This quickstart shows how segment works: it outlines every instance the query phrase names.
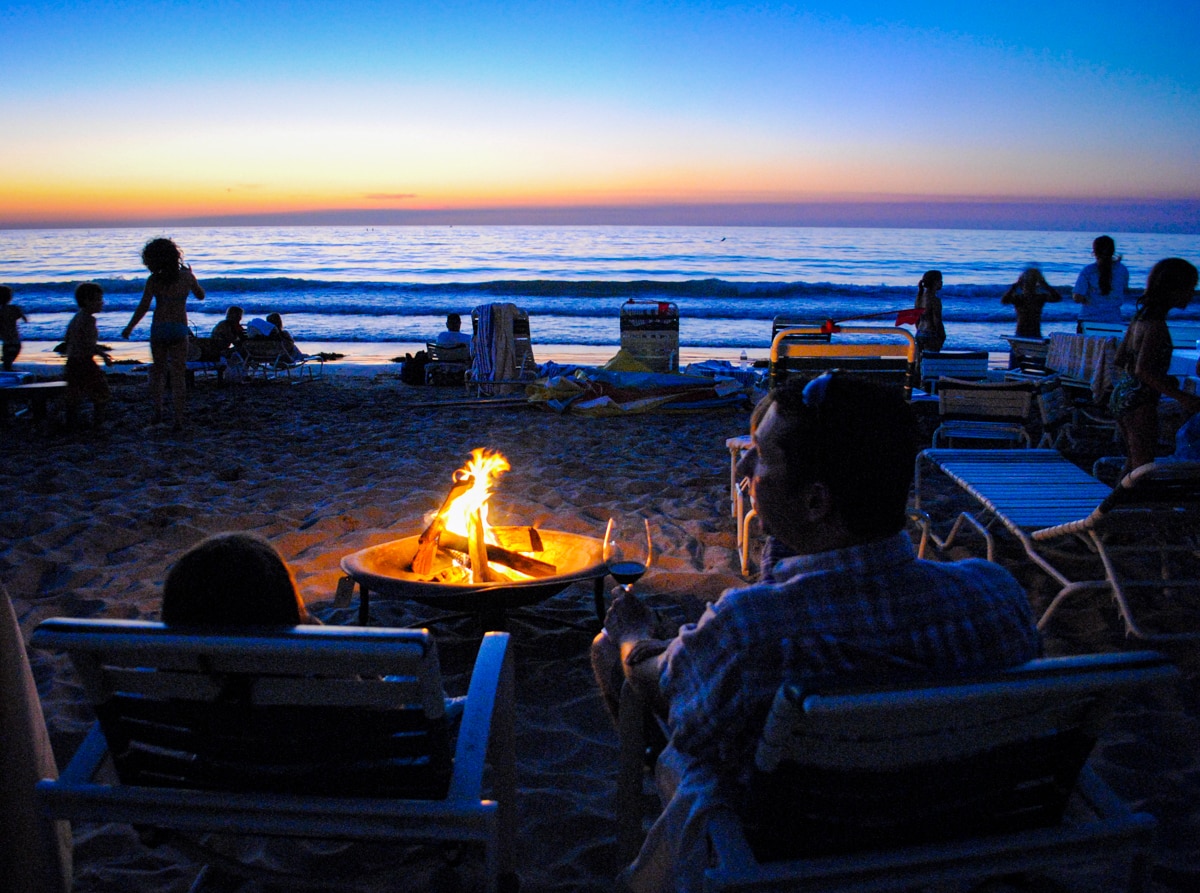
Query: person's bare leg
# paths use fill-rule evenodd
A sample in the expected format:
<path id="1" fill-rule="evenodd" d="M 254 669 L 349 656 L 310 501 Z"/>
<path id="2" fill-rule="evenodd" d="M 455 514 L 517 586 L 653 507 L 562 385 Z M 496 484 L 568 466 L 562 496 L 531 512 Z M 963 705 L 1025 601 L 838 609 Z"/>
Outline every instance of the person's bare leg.
<path id="1" fill-rule="evenodd" d="M 184 427 L 186 410 L 186 342 L 171 346 L 167 368 L 170 376 L 174 419 L 172 428 L 177 431 Z"/>
<path id="2" fill-rule="evenodd" d="M 166 381 L 168 356 L 166 347 L 151 341 L 151 351 L 152 363 L 149 380 L 152 409 L 152 423 L 156 424 L 162 421 L 163 399 Z"/>

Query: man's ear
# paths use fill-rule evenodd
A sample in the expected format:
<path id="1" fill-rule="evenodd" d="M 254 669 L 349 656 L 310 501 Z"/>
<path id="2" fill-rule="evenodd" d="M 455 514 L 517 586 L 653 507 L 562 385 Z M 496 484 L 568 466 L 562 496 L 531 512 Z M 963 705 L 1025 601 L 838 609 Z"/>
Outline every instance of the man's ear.
<path id="1" fill-rule="evenodd" d="M 826 520 L 834 511 L 834 505 L 831 492 L 824 482 L 818 481 L 807 484 L 801 491 L 799 501 L 799 509 L 804 520 L 808 523 L 818 523 Z"/>

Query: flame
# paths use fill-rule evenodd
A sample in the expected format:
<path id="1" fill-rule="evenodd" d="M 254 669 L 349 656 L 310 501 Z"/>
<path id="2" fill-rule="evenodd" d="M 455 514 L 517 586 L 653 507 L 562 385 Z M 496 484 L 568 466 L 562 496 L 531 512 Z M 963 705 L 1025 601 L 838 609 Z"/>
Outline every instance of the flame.
<path id="1" fill-rule="evenodd" d="M 469 537 L 472 514 L 478 511 L 487 538 L 494 543 L 487 520 L 488 502 L 494 481 L 511 467 L 507 459 L 499 453 L 476 448 L 466 465 L 455 474 L 455 481 L 471 478 L 471 487 L 453 500 L 444 512 L 444 521 L 446 529 L 461 536 Z"/>

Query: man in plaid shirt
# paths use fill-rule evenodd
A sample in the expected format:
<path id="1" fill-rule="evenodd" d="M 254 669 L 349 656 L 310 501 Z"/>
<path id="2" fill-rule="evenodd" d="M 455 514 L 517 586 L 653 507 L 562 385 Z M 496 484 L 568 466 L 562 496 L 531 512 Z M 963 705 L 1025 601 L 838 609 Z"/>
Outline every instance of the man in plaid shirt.
<path id="1" fill-rule="evenodd" d="M 1041 655 L 1040 638 L 1024 591 L 1004 568 L 978 559 L 943 564 L 917 559 L 904 528 L 916 450 L 915 421 L 898 391 L 834 373 L 806 384 L 788 381 L 760 423 L 739 472 L 751 476 L 751 498 L 765 529 L 793 554 L 770 569 L 769 582 L 726 591 L 695 624 L 683 626 L 672 640 L 656 639 L 654 616 L 634 597 L 616 596 L 592 652 L 597 677 L 608 699 L 623 678 L 629 678 L 666 721 L 671 739 L 658 767 L 678 782 L 677 790 L 626 880 L 635 890 L 690 889 L 704 861 L 691 852 L 704 808 L 719 787 L 737 793 L 752 766 L 753 747 L 773 697 L 781 682 L 821 676 L 884 678 L 893 673 L 920 670 L 948 676 L 1016 665 Z"/>

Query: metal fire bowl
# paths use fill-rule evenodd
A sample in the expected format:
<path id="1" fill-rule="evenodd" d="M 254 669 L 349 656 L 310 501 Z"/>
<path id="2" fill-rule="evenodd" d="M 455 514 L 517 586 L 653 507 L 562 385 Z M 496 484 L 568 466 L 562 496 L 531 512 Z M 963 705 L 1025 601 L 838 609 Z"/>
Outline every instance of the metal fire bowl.
<path id="1" fill-rule="evenodd" d="M 602 540 L 560 531 L 538 529 L 545 551 L 534 556 L 557 566 L 559 572 L 551 576 L 516 582 L 503 581 L 474 584 L 446 584 L 422 579 L 409 570 L 420 536 L 415 535 L 374 546 L 344 557 L 340 563 L 342 570 L 357 582 L 361 589 L 393 598 L 406 599 L 450 610 L 475 612 L 493 610 L 497 607 L 520 607 L 539 603 L 557 594 L 574 582 L 602 578 L 607 571 L 602 557 Z M 439 553 L 433 567 L 434 574 L 450 563 Z"/>

